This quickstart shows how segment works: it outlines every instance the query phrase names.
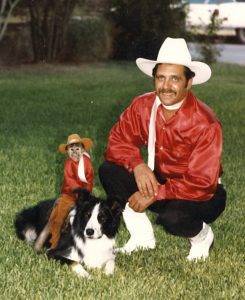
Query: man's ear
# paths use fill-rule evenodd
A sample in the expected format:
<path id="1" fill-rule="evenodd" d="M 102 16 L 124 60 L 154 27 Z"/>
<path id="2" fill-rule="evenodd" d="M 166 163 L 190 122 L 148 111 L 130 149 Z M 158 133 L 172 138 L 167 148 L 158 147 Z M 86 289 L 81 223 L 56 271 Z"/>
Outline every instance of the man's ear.
<path id="1" fill-rule="evenodd" d="M 190 78 L 187 83 L 187 90 L 189 91 L 191 89 L 193 82 L 193 78 Z"/>

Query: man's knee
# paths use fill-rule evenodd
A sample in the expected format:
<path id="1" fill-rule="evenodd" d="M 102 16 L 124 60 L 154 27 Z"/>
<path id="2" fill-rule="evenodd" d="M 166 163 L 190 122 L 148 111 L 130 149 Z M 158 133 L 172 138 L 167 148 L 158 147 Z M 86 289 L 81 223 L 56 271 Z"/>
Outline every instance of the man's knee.
<path id="1" fill-rule="evenodd" d="M 108 169 L 108 163 L 109 162 L 105 161 L 99 166 L 99 167 L 98 171 L 100 176 L 101 173 L 103 176 Z"/>
<path id="2" fill-rule="evenodd" d="M 101 183 L 105 190 L 107 194 L 108 195 L 113 196 L 117 196 L 121 197 L 125 201 L 137 190 L 137 186 L 134 177 L 133 173 L 130 173 L 123 167 L 107 161 L 106 161 L 100 166 L 99 171 L 99 176 Z"/>
<path id="3" fill-rule="evenodd" d="M 132 181 L 134 181 L 134 177 L 133 173 L 129 173 L 124 167 L 111 162 L 105 161 L 99 168 L 99 177 L 103 186 L 104 182 L 106 184 L 112 184 L 114 185 L 118 183 L 119 184 L 123 182 L 125 184 L 131 184 Z"/>
<path id="4" fill-rule="evenodd" d="M 104 161 L 100 166 L 98 171 L 99 175 L 101 181 L 103 181 L 107 179 L 115 176 L 118 172 L 118 170 L 120 167 L 113 163 L 106 161 Z"/>

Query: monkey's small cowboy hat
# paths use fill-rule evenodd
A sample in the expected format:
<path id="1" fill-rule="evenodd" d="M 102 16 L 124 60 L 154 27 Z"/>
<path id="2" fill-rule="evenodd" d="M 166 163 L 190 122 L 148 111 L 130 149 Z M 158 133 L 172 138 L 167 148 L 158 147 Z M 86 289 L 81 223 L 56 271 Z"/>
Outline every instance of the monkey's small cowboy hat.
<path id="1" fill-rule="evenodd" d="M 71 144 L 82 144 L 82 145 L 87 152 L 91 147 L 92 147 L 93 143 L 91 139 L 89 138 L 82 138 L 77 134 L 72 134 L 68 136 L 67 143 L 65 144 L 60 144 L 58 148 L 58 151 L 63 154 L 65 154 L 67 151 L 67 146 Z"/>
<path id="2" fill-rule="evenodd" d="M 141 71 L 147 75 L 152 77 L 152 71 L 156 64 L 161 63 L 182 65 L 187 67 L 196 74 L 193 79 L 193 85 L 200 84 L 204 83 L 204 82 L 208 81 L 211 76 L 211 71 L 210 67 L 206 64 L 202 62 L 196 61 L 192 61 L 190 52 L 189 51 L 186 42 L 183 38 L 173 38 L 167 37 L 163 43 L 160 49 L 156 61 L 143 58 L 139 58 L 135 61 L 138 67 Z"/>

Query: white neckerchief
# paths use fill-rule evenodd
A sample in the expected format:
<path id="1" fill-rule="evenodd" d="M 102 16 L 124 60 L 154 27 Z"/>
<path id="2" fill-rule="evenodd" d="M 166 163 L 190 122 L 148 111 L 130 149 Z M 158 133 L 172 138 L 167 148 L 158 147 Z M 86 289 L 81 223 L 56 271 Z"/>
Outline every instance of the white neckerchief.
<path id="1" fill-rule="evenodd" d="M 181 101 L 172 105 L 167 106 L 167 105 L 162 104 L 162 105 L 165 109 L 169 110 L 173 111 L 171 110 L 175 110 L 179 109 L 184 101 L 184 100 Z"/>
<path id="2" fill-rule="evenodd" d="M 161 104 L 161 102 L 158 96 L 156 96 L 155 100 L 152 107 L 151 113 L 149 126 L 148 143 L 148 165 L 151 170 L 154 170 L 155 160 L 155 150 L 156 132 L 156 124 L 155 126 L 157 113 L 158 108 Z M 181 100 L 183 101 L 177 103 L 170 106 L 167 106 L 162 104 L 163 106 L 164 107 L 169 110 L 176 110 L 180 108 L 184 100 Z"/>
<path id="3" fill-rule="evenodd" d="M 90 157 L 88 153 L 84 151 L 82 154 L 82 155 L 79 161 L 78 168 L 78 176 L 81 181 L 87 183 L 87 180 L 85 174 L 84 163 L 84 159 L 83 155 L 87 156 L 89 159 Z"/>
<path id="4" fill-rule="evenodd" d="M 149 126 L 148 143 L 148 164 L 149 168 L 153 171 L 154 170 L 155 158 L 155 148 L 156 134 L 156 130 L 155 126 L 157 111 L 160 104 L 161 106 L 161 102 L 158 96 L 156 96 L 155 100 L 152 107 L 151 113 Z"/>

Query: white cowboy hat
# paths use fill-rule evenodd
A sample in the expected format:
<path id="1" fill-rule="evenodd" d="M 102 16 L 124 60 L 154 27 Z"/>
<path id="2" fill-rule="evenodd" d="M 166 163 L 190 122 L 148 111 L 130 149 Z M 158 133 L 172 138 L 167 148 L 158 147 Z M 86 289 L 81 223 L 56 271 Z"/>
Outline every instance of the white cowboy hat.
<path id="1" fill-rule="evenodd" d="M 186 41 L 182 38 L 173 38 L 167 37 L 163 43 L 159 51 L 158 56 L 156 61 L 151 60 L 142 58 L 138 58 L 136 61 L 138 68 L 144 73 L 152 77 L 152 71 L 156 64 L 161 63 L 176 64 L 185 66 L 195 73 L 193 80 L 193 85 L 198 84 L 204 83 L 204 82 L 208 81 L 211 76 L 211 71 L 210 67 L 206 64 L 202 62 L 196 61 L 192 61 L 190 53 L 187 46 Z"/>

